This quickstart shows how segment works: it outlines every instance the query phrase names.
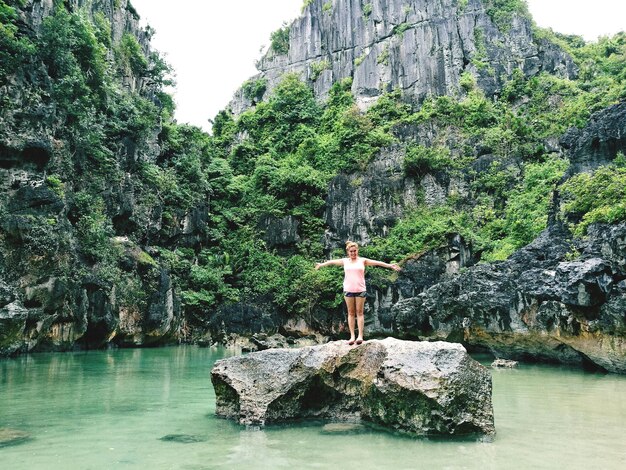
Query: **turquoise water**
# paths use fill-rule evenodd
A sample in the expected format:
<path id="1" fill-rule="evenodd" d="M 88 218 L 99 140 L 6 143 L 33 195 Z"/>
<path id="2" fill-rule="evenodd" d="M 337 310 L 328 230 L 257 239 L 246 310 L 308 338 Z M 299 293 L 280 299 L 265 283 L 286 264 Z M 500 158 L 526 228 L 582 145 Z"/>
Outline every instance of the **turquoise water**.
<path id="1" fill-rule="evenodd" d="M 314 469 L 338 468 L 347 469 L 626 469 L 626 377 L 591 373 L 554 366 L 524 365 L 512 370 L 493 370 L 493 400 L 497 433 L 494 442 L 415 439 L 362 427 L 345 433 L 332 433 L 321 423 L 294 424 L 257 430 L 247 429 L 214 416 L 215 398 L 210 379 L 210 370 L 214 360 L 230 355 L 228 351 L 183 346 L 168 348 L 48 354 L 38 354 L 0 361 L 0 427 L 20 430 L 31 434 L 31 439 L 16 445 L 0 447 L 0 469 Z"/>

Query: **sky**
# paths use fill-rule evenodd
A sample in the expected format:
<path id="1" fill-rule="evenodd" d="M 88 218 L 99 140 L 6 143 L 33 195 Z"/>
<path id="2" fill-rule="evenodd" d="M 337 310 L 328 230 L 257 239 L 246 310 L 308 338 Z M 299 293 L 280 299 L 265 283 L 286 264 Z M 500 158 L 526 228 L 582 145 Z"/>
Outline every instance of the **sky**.
<path id="1" fill-rule="evenodd" d="M 210 131 L 210 120 L 226 106 L 242 83 L 257 73 L 255 64 L 269 44 L 271 33 L 300 15 L 303 0 L 175 0 L 130 0 L 140 16 L 142 24 L 151 26 L 156 32 L 152 40 L 152 47 L 160 52 L 175 71 L 176 87 L 173 91 L 176 108 L 176 120 L 180 123 L 189 123 Z M 582 35 L 588 41 L 596 40 L 599 36 L 614 34 L 619 31 L 626 31 L 626 0 L 527 0 L 530 11 L 537 25 L 562 33 Z"/>

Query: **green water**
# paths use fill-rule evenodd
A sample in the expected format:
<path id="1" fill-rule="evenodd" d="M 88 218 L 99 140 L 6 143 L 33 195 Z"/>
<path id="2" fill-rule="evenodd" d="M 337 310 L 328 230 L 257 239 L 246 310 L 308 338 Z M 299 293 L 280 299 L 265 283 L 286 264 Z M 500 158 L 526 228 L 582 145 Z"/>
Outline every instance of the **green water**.
<path id="1" fill-rule="evenodd" d="M 365 428 L 352 433 L 328 433 L 321 423 L 296 424 L 256 430 L 246 429 L 214 416 L 215 401 L 209 373 L 214 360 L 231 354 L 226 351 L 186 347 L 77 353 L 39 354 L 0 361 L 0 428 L 17 429 L 31 434 L 31 439 L 16 445 L 0 447 L 0 469 L 310 469 L 340 468 L 345 469 L 626 469 L 626 376 L 593 374 L 561 367 L 523 365 L 514 370 L 493 370 L 493 400 L 497 433 L 494 442 L 414 439 Z M 162 440 L 167 435 L 182 435 L 185 442 Z"/>

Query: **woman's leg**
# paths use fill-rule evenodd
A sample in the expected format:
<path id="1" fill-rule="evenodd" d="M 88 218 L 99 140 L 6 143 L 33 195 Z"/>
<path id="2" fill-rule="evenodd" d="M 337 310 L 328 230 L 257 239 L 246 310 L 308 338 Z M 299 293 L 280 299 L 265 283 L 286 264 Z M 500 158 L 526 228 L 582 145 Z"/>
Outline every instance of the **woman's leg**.
<path id="1" fill-rule="evenodd" d="M 350 333 L 350 342 L 355 342 L 355 328 L 356 308 L 357 302 L 355 297 L 344 297 L 348 313 L 348 326 Z"/>
<path id="2" fill-rule="evenodd" d="M 364 297 L 355 297 L 355 304 L 356 314 L 358 329 L 358 336 L 357 341 L 363 341 L 364 337 L 364 306 L 366 298 Z"/>

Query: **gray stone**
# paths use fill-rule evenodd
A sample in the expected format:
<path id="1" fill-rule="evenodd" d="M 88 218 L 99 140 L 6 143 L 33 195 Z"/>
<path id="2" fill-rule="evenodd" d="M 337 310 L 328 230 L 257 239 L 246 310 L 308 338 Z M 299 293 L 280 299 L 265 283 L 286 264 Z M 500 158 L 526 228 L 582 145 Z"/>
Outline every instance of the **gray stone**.
<path id="1" fill-rule="evenodd" d="M 8 428 L 0 428 L 0 448 L 2 447 L 20 444 L 26 442 L 32 438 L 30 434 L 26 432 L 20 430 Z"/>
<path id="2" fill-rule="evenodd" d="M 264 233 L 264 238 L 269 248 L 278 248 L 295 247 L 301 240 L 299 233 L 299 220 L 295 217 L 290 215 L 282 218 L 278 218 L 270 216 L 266 216 L 262 217 L 259 224 Z"/>
<path id="3" fill-rule="evenodd" d="M 610 264 L 599 258 L 593 258 L 584 261 L 566 262 L 559 263 L 556 267 L 556 281 L 559 286 L 559 296 L 563 302 L 569 305 L 588 307 L 591 306 L 599 305 L 605 302 L 613 284 L 613 279 Z"/>
<path id="4" fill-rule="evenodd" d="M 185 444 L 189 443 L 193 443 L 204 442 L 208 440 L 208 438 L 195 435 L 183 434 L 169 434 L 159 438 L 159 440 L 169 442 L 185 443 Z"/>
<path id="5" fill-rule="evenodd" d="M 25 342 L 24 333 L 26 328 L 26 324 L 29 317 L 29 312 L 20 302 L 16 300 L 0 308 L 0 356 L 10 355 L 25 349 Z"/>
<path id="6" fill-rule="evenodd" d="M 509 360 L 503 359 L 497 359 L 492 362 L 491 366 L 494 368 L 514 368 L 518 366 L 518 362 L 516 361 Z"/>
<path id="7" fill-rule="evenodd" d="M 367 244 L 376 236 L 386 236 L 393 225 L 409 210 L 416 207 L 419 201 L 417 185 L 414 179 L 406 177 L 401 169 L 405 152 L 396 146 L 382 150 L 368 166 L 362 174 L 339 175 L 330 183 L 326 200 L 326 223 L 328 227 L 325 241 L 326 249 L 331 250 L 344 244 L 346 239 L 350 239 L 360 244 Z"/>
<path id="8" fill-rule="evenodd" d="M 298 349 L 273 349 L 217 361 L 212 369 L 211 376 L 216 395 L 216 415 L 247 425 L 262 425 L 300 418 L 315 418 L 353 422 L 361 420 L 417 435 L 438 435 L 491 434 L 495 432 L 491 399 L 491 377 L 488 370 L 470 357 L 460 344 L 433 342 L 412 342 L 388 338 L 384 340 L 371 340 L 353 348 L 343 341 Z"/>
<path id="9" fill-rule="evenodd" d="M 568 171 L 570 175 L 582 172 L 589 172 L 614 160 L 618 152 L 626 153 L 626 102 L 621 102 L 593 114 L 584 129 L 572 128 L 561 138 L 560 143 L 567 150 L 570 157 L 570 166 Z"/>

